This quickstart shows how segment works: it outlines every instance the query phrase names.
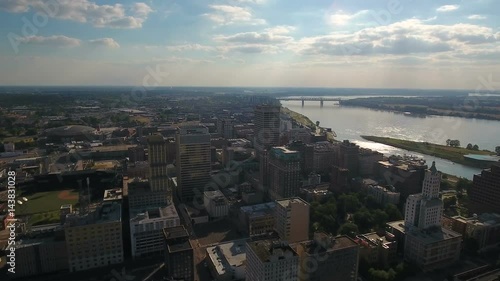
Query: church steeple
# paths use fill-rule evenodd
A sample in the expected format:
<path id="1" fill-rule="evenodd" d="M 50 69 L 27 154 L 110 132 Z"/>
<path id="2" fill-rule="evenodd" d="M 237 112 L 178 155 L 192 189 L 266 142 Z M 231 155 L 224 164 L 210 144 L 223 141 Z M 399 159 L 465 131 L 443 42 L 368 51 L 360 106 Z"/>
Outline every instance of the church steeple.
<path id="1" fill-rule="evenodd" d="M 431 171 L 433 175 L 437 174 L 437 169 L 435 165 L 435 161 L 433 161 L 430 170 Z"/>

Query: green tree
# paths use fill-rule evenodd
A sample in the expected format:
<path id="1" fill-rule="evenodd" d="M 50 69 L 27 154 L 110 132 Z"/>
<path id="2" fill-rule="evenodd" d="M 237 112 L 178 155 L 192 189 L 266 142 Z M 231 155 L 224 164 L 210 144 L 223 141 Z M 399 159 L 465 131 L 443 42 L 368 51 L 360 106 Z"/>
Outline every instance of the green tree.
<path id="1" fill-rule="evenodd" d="M 368 231 L 373 227 L 374 223 L 374 218 L 372 212 L 371 212 L 366 208 L 362 208 L 353 215 L 353 218 L 355 223 L 363 233 Z"/>
<path id="2" fill-rule="evenodd" d="M 396 205 L 392 204 L 387 204 L 384 210 L 385 212 L 388 216 L 388 221 L 395 221 L 403 219 L 403 216 L 399 210 Z"/>
<path id="3" fill-rule="evenodd" d="M 472 148 L 473 150 L 478 151 L 479 149 L 479 147 L 476 143 Z"/>
<path id="4" fill-rule="evenodd" d="M 377 210 L 372 211 L 373 222 L 376 227 L 380 228 L 384 228 L 384 227 L 387 222 L 389 217 L 386 212 L 380 209 L 375 209 Z"/>
<path id="5" fill-rule="evenodd" d="M 339 196 L 338 201 L 339 210 L 343 211 L 347 213 L 353 213 L 357 211 L 361 207 L 361 203 L 358 198 L 355 194 L 343 194 Z"/>
<path id="6" fill-rule="evenodd" d="M 443 198 L 443 202 L 444 208 L 448 208 L 453 205 L 456 205 L 457 201 L 457 200 L 456 196 L 451 196 L 453 197 L 448 197 L 444 199 Z"/>
<path id="7" fill-rule="evenodd" d="M 349 222 L 342 225 L 339 230 L 339 234 L 342 235 L 347 235 L 353 237 L 358 234 L 359 234 L 359 230 L 357 225 L 353 223 L 349 223 Z"/>
<path id="8" fill-rule="evenodd" d="M 471 150 L 472 150 L 473 147 L 471 143 L 469 143 L 468 145 L 467 143 L 466 149 Z"/>
<path id="9" fill-rule="evenodd" d="M 316 127 L 319 127 L 320 121 L 316 121 Z"/>
<path id="10" fill-rule="evenodd" d="M 460 178 L 457 182 L 456 187 L 457 191 L 461 192 L 466 191 L 468 191 L 470 187 L 471 189 L 473 182 L 465 178 Z"/>
<path id="11" fill-rule="evenodd" d="M 496 151 L 497 155 L 500 155 L 500 146 L 496 146 L 495 149 L 495 153 Z"/>

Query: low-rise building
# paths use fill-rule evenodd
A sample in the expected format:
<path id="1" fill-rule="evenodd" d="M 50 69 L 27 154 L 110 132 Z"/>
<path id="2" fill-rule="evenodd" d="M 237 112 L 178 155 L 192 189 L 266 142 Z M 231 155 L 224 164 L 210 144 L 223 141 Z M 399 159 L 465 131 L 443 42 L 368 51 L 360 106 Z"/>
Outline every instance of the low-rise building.
<path id="1" fill-rule="evenodd" d="M 425 272 L 449 266 L 457 262 L 460 256 L 462 239 L 462 235 L 453 231 L 439 227 L 435 227 L 424 230 L 416 228 L 406 230 L 405 245 L 404 250 L 405 260 L 416 265 Z"/>
<path id="2" fill-rule="evenodd" d="M 224 217 L 228 215 L 229 207 L 228 201 L 224 195 L 219 189 L 215 191 L 204 191 L 204 206 L 208 213 L 211 218 L 220 218 Z"/>
<path id="3" fill-rule="evenodd" d="M 210 270 L 214 279 L 220 281 L 245 280 L 246 272 L 246 240 L 242 239 L 225 243 L 222 243 L 211 247 L 207 247 L 206 252 L 206 258 Z"/>
<path id="4" fill-rule="evenodd" d="M 315 233 L 313 240 L 301 242 L 297 244 L 297 253 L 300 257 L 299 280 L 302 281 L 357 281 L 359 253 L 359 247 L 351 238 L 344 236 L 333 237 L 324 233 Z"/>
<path id="5" fill-rule="evenodd" d="M 469 218 L 465 218 L 460 216 L 455 216 L 450 218 L 446 217 L 443 217 L 442 223 L 444 227 L 459 233 L 465 238 L 470 238 L 476 241 L 478 246 L 478 251 L 486 251 L 500 245 L 500 214 L 488 213 L 477 215 Z"/>
<path id="6" fill-rule="evenodd" d="M 364 260 L 368 264 L 372 266 L 387 268 L 391 264 L 396 261 L 397 257 L 397 241 L 395 235 L 388 232 L 382 233 L 372 232 L 374 233 L 361 234 L 356 237 L 356 241 L 360 246 L 360 258 Z"/>
<path id="7" fill-rule="evenodd" d="M 251 237 L 257 235 L 261 235 L 273 232 L 275 226 L 275 222 L 274 211 L 276 204 L 275 202 L 268 202 L 270 203 L 257 204 L 259 205 L 245 206 L 240 208 L 240 217 L 241 229 L 243 233 L 245 233 Z"/>
<path id="8" fill-rule="evenodd" d="M 381 205 L 391 204 L 398 205 L 400 200 L 400 193 L 395 191 L 395 188 L 392 186 L 385 187 L 378 185 L 368 185 L 367 190 L 368 195 L 370 195 L 374 197 L 376 202 Z"/>
<path id="9" fill-rule="evenodd" d="M 149 208 L 145 210 L 141 209 L 130 210 L 130 234 L 132 254 L 133 257 L 140 257 L 163 254 L 163 239 L 162 230 L 165 228 L 180 226 L 180 219 L 174 205 L 170 205 L 165 207 Z"/>
<path id="10" fill-rule="evenodd" d="M 194 281 L 194 251 L 190 241 L 188 232 L 183 225 L 175 227 L 163 229 L 165 253 L 165 257 L 166 277 L 172 280 Z"/>

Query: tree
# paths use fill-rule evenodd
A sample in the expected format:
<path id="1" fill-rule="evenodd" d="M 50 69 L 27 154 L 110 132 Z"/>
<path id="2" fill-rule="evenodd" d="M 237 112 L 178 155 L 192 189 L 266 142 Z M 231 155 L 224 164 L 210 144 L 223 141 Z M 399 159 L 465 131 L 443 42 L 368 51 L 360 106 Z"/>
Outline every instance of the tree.
<path id="1" fill-rule="evenodd" d="M 387 213 L 380 209 L 375 209 L 377 210 L 372 211 L 373 222 L 376 227 L 380 228 L 384 228 L 384 227 L 388 220 L 389 215 L 388 217 Z"/>
<path id="2" fill-rule="evenodd" d="M 372 213 L 366 208 L 362 208 L 357 212 L 353 215 L 353 217 L 355 224 L 359 227 L 360 231 L 364 233 L 364 232 L 368 231 L 373 227 L 374 223 L 374 218 Z"/>
<path id="3" fill-rule="evenodd" d="M 387 204 L 384 210 L 385 212 L 388 216 L 388 220 L 391 221 L 395 221 L 403 219 L 403 217 L 396 205 L 392 204 Z"/>
<path id="4" fill-rule="evenodd" d="M 352 237 L 359 233 L 359 230 L 357 225 L 353 223 L 345 223 L 340 227 L 339 232 L 340 235 L 348 235 Z"/>
<path id="5" fill-rule="evenodd" d="M 358 198 L 355 194 L 343 194 L 338 197 L 339 210 L 343 211 L 347 213 L 353 213 L 357 211 L 361 206 L 361 203 Z"/>
<path id="6" fill-rule="evenodd" d="M 495 149 L 495 153 L 496 151 L 497 155 L 500 155 L 500 146 L 496 146 Z"/>
<path id="7" fill-rule="evenodd" d="M 472 148 L 473 150 L 478 151 L 479 149 L 479 147 L 476 143 Z"/>
<path id="8" fill-rule="evenodd" d="M 468 145 L 467 143 L 466 149 L 471 150 L 472 150 L 473 147 L 471 143 L 469 143 Z"/>
<path id="9" fill-rule="evenodd" d="M 448 197 L 444 199 L 443 198 L 443 202 L 444 208 L 448 208 L 453 205 L 456 205 L 457 201 L 457 198 L 454 196 L 450 197 Z"/>
<path id="10" fill-rule="evenodd" d="M 465 178 L 460 178 L 457 182 L 456 187 L 457 191 L 459 191 L 461 192 L 465 190 L 466 191 L 468 191 L 470 187 L 471 189 L 473 182 Z"/>
<path id="11" fill-rule="evenodd" d="M 451 139 L 447 139 L 446 142 L 446 146 L 451 146 Z"/>
<path id="12" fill-rule="evenodd" d="M 316 126 L 319 127 L 320 121 L 316 121 Z"/>

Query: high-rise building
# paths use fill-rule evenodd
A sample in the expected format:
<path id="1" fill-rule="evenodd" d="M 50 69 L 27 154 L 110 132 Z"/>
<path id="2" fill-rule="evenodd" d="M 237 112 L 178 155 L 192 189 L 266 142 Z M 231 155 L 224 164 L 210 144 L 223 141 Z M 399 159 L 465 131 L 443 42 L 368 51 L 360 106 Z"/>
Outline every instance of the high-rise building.
<path id="1" fill-rule="evenodd" d="M 161 135 L 148 136 L 148 146 L 149 174 L 149 181 L 152 191 L 168 191 L 168 180 L 167 167 L 169 163 L 167 161 L 167 144 Z"/>
<path id="2" fill-rule="evenodd" d="M 435 167 L 434 161 L 431 168 L 425 171 L 425 175 L 421 194 L 410 195 L 407 200 L 405 214 L 405 240 L 404 255 L 406 261 L 413 263 L 419 267 L 424 271 L 428 271 L 445 267 L 455 263 L 459 259 L 461 248 L 462 235 L 456 232 L 442 227 L 441 222 L 443 207 L 442 201 L 439 197 L 441 174 Z"/>
<path id="3" fill-rule="evenodd" d="M 165 255 L 166 277 L 172 280 L 194 281 L 194 251 L 189 238 L 189 234 L 183 225 L 175 227 L 163 229 L 165 241 Z"/>
<path id="4" fill-rule="evenodd" d="M 183 202 L 192 201 L 197 194 L 203 201 L 203 190 L 206 184 L 210 181 L 211 161 L 211 148 L 210 135 L 206 127 L 199 125 L 187 125 L 179 127 L 176 137 L 177 151 L 177 159 L 176 163 L 177 171 L 178 195 Z M 195 193 L 196 188 L 198 192 Z"/>
<path id="5" fill-rule="evenodd" d="M 269 194 L 272 199 L 276 199 L 293 197 L 298 195 L 301 184 L 301 161 L 299 152 L 290 150 L 284 147 L 274 147 L 269 151 L 267 159 L 268 163 L 268 171 L 267 176 L 269 180 Z"/>
<path id="6" fill-rule="evenodd" d="M 470 203 L 470 211 L 480 214 L 481 213 L 500 213 L 500 164 L 496 164 L 491 166 L 491 168 L 483 170 L 480 174 L 475 174 L 473 180 L 473 185 L 468 192 Z"/>
<path id="7" fill-rule="evenodd" d="M 224 195 L 219 189 L 215 191 L 204 191 L 204 206 L 210 217 L 211 218 L 221 218 L 227 216 L 229 211 L 229 203 L 227 199 Z"/>
<path id="8" fill-rule="evenodd" d="M 422 193 L 418 194 L 410 195 L 407 200 L 405 215 L 405 224 L 409 227 L 413 226 L 421 229 L 425 229 L 434 226 L 441 226 L 441 219 L 443 211 L 443 205 L 442 201 L 439 197 L 441 174 L 435 167 L 435 163 L 434 161 L 430 169 L 426 171 L 422 188 Z"/>
<path id="9" fill-rule="evenodd" d="M 357 281 L 359 249 L 358 244 L 350 238 L 346 236 L 333 237 L 324 233 L 315 233 L 313 240 L 301 242 L 297 244 L 297 253 L 300 257 L 299 280 L 303 281 Z"/>
<path id="10" fill-rule="evenodd" d="M 294 198 L 276 200 L 275 215 L 275 229 L 281 239 L 290 243 L 294 243 L 307 240 L 309 239 L 309 234 L 310 204 L 298 197 Z"/>
<path id="11" fill-rule="evenodd" d="M 338 165 L 342 168 L 348 169 L 352 175 L 358 175 L 359 171 L 359 146 L 346 140 L 345 140 L 340 144 L 338 158 Z"/>
<path id="12" fill-rule="evenodd" d="M 246 280 L 249 281 L 263 280 L 270 281 L 294 281 L 298 280 L 299 255 L 288 245 L 288 243 L 277 240 L 266 239 L 268 240 L 253 241 L 247 243 L 246 251 L 247 253 Z"/>
<path id="13" fill-rule="evenodd" d="M 254 118 L 255 128 L 255 140 L 254 145 L 258 152 L 263 150 L 263 149 L 279 145 L 280 129 L 280 106 L 268 105 L 260 105 L 255 108 L 254 112 L 255 116 Z"/>
<path id="14" fill-rule="evenodd" d="M 64 225 L 67 251 L 70 271 L 72 272 L 107 266 L 113 264 L 118 264 L 122 263 L 124 259 L 123 250 L 122 223 L 121 216 L 121 204 L 114 202 L 104 202 L 95 209 L 85 213 L 74 213 L 67 215 L 66 220 Z"/>

